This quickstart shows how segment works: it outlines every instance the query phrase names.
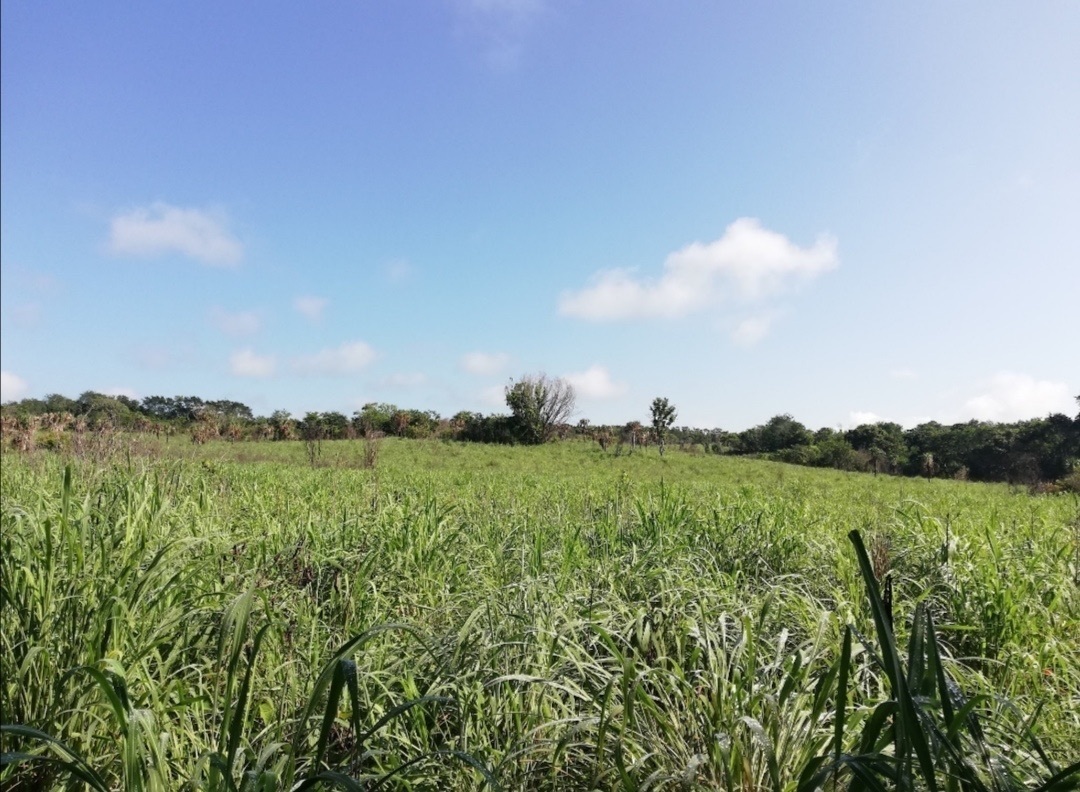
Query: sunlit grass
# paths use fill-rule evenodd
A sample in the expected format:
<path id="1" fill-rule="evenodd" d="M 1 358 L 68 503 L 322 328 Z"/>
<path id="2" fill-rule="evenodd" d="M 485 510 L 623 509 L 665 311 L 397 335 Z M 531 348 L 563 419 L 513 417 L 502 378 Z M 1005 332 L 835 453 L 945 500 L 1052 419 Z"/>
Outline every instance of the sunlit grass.
<path id="1" fill-rule="evenodd" d="M 1077 564 L 1080 506 L 1075 496 L 1032 496 L 1000 486 L 878 477 L 676 452 L 614 456 L 582 442 L 519 448 L 387 439 L 375 470 L 364 469 L 360 442 L 326 443 L 314 469 L 301 443 L 159 444 L 154 457 L 130 456 L 95 465 L 48 455 L 3 456 L 1 690 L 4 751 L 50 759 L 4 761 L 5 790 L 63 786 L 73 770 L 101 788 L 287 789 L 306 784 L 427 789 L 794 789 L 813 774 L 837 771 L 837 754 L 895 756 L 897 733 L 871 721 L 898 699 L 865 575 L 847 533 L 861 531 L 875 580 L 890 576 L 898 662 L 908 667 L 910 635 L 940 647 L 939 663 L 979 717 L 983 735 L 974 764 L 1007 768 L 1008 788 L 1034 787 L 1080 756 L 1080 591 Z M 937 718 L 941 702 L 915 702 Z"/>

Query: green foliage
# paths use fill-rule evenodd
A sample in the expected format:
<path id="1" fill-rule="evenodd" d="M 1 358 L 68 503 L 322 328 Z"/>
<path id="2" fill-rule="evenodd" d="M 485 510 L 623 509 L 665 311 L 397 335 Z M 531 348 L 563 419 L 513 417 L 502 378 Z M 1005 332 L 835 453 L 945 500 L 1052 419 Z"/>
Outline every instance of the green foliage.
<path id="1" fill-rule="evenodd" d="M 656 397 L 650 407 L 653 433 L 661 454 L 664 453 L 666 437 L 677 416 L 676 408 L 670 404 L 667 398 Z"/>
<path id="2" fill-rule="evenodd" d="M 539 444 L 553 439 L 559 426 L 566 423 L 574 411 L 575 403 L 574 388 L 563 379 L 552 379 L 543 374 L 523 377 L 505 388 L 506 403 L 512 414 L 514 430 L 519 441 L 526 444 Z"/>
<path id="3" fill-rule="evenodd" d="M 389 434 L 393 433 L 393 416 L 399 412 L 398 407 L 392 404 L 371 402 L 363 405 L 360 411 L 354 412 L 352 422 L 358 434 L 365 435 L 375 432 Z"/>
<path id="4" fill-rule="evenodd" d="M 804 445 L 809 445 L 812 440 L 812 436 L 805 426 L 788 414 L 773 416 L 762 428 L 760 439 L 760 450 L 766 452 L 776 452 Z"/>
<path id="5" fill-rule="evenodd" d="M 879 422 L 874 424 L 864 424 L 844 433 L 844 437 L 854 450 L 866 452 L 875 468 L 875 472 L 890 472 L 901 469 L 907 464 L 907 448 L 903 428 L 897 423 Z"/>
<path id="6" fill-rule="evenodd" d="M 296 421 L 292 419 L 291 414 L 285 410 L 275 410 L 271 415 L 269 419 L 269 425 L 271 429 L 272 439 L 280 441 L 294 439 L 297 430 Z"/>
<path id="7" fill-rule="evenodd" d="M 76 403 L 76 414 L 84 417 L 91 428 L 111 427 L 116 428 L 128 426 L 132 423 L 133 417 L 131 410 L 128 405 L 115 398 L 91 391 L 87 391 L 80 395 Z"/>

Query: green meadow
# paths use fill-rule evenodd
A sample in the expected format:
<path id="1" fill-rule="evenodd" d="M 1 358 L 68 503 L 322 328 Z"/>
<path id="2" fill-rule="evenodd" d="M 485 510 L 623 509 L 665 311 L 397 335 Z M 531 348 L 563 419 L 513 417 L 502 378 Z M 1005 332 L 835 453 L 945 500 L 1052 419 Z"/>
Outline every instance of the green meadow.
<path id="1" fill-rule="evenodd" d="M 4 789 L 527 789 L 556 790 L 1075 789 L 1080 748 L 1080 497 L 983 484 L 853 474 L 737 458 L 650 449 L 616 456 L 579 440 L 524 447 L 384 439 L 373 461 L 361 441 L 324 442 L 313 457 L 302 442 L 164 443 L 92 459 L 5 451 L 2 464 L 1 653 Z"/>

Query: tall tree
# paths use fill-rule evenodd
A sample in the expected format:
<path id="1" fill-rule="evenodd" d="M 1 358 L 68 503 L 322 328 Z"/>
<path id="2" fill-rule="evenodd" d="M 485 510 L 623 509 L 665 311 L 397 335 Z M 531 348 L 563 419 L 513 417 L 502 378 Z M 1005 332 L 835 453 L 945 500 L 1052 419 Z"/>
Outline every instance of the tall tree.
<path id="1" fill-rule="evenodd" d="M 802 423 L 798 422 L 789 414 L 783 414 L 772 417 L 761 429 L 760 442 L 762 451 L 769 452 L 775 452 L 801 445 L 809 445 L 814 437 Z"/>
<path id="2" fill-rule="evenodd" d="M 551 440 L 559 425 L 566 422 L 573 413 L 576 401 L 573 385 L 562 379 L 552 379 L 542 374 L 527 376 L 507 386 L 505 390 L 506 402 L 511 411 L 518 436 L 523 443 L 538 444 Z"/>
<path id="3" fill-rule="evenodd" d="M 658 397 L 653 400 L 651 407 L 652 425 L 655 438 L 661 455 L 664 455 L 666 435 L 672 426 L 677 415 L 676 409 L 667 398 Z"/>

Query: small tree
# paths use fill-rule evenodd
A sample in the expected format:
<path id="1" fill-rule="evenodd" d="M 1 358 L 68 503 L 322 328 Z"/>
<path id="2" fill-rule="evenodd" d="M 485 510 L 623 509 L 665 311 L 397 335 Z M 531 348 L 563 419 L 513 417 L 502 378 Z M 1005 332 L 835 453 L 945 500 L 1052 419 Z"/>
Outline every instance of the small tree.
<path id="1" fill-rule="evenodd" d="M 677 415 L 676 408 L 670 404 L 667 398 L 656 397 L 651 404 L 652 423 L 654 435 L 661 455 L 664 455 L 666 435 L 672 426 Z"/>
<path id="2" fill-rule="evenodd" d="M 520 441 L 529 444 L 541 444 L 554 436 L 559 425 L 566 422 L 573 413 L 576 399 L 573 387 L 563 379 L 551 379 L 542 374 L 527 376 L 516 382 L 511 381 L 505 390 L 506 403 L 512 412 L 516 433 Z"/>
<path id="3" fill-rule="evenodd" d="M 321 442 L 326 436 L 326 426 L 322 415 L 317 412 L 308 412 L 299 424 L 299 430 L 302 438 L 305 442 L 305 446 L 311 466 L 316 467 L 318 460 L 321 456 Z"/>
<path id="4" fill-rule="evenodd" d="M 921 458 L 921 473 L 928 479 L 932 478 L 937 473 L 937 465 L 934 455 L 930 452 L 925 452 Z"/>

